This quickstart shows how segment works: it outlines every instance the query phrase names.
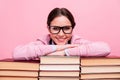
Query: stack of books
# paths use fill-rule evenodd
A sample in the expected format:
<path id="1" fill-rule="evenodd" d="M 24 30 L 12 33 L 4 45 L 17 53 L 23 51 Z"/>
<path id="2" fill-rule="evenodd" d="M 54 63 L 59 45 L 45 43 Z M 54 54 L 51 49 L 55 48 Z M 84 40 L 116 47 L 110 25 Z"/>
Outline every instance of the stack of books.
<path id="1" fill-rule="evenodd" d="M 99 80 L 97 79 L 104 80 L 120 80 L 120 58 L 107 58 L 103 57 L 105 58 L 81 58 L 81 71 L 80 76 L 81 74 L 81 79 L 87 80 L 90 79 L 92 80 L 93 79 Z"/>
<path id="2" fill-rule="evenodd" d="M 13 61 L 9 60 L 11 61 L 0 61 L 0 80 L 38 80 L 39 66 L 39 62 L 37 61 Z"/>
<path id="3" fill-rule="evenodd" d="M 79 80 L 80 78 L 80 73 L 79 75 L 80 71 L 80 58 L 76 56 L 76 57 L 59 56 L 44 56 L 40 57 L 40 69 L 39 76 L 40 80 Z"/>
<path id="4" fill-rule="evenodd" d="M 104 57 L 90 58 L 82 58 L 75 56 L 42 56 L 41 55 L 40 60 L 28 61 L 10 61 L 12 60 L 5 61 L 7 60 L 0 61 L 0 80 L 120 80 L 120 58 L 108 58 Z"/>

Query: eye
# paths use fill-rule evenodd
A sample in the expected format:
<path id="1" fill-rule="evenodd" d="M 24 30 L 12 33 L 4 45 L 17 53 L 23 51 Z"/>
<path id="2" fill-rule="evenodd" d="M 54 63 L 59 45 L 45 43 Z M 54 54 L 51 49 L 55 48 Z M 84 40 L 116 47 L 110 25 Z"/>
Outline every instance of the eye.
<path id="1" fill-rule="evenodd" d="M 70 30 L 72 28 L 67 26 L 63 28 L 65 29 L 63 30 Z"/>
<path id="2" fill-rule="evenodd" d="M 52 27 L 52 30 L 59 30 L 59 27 Z"/>

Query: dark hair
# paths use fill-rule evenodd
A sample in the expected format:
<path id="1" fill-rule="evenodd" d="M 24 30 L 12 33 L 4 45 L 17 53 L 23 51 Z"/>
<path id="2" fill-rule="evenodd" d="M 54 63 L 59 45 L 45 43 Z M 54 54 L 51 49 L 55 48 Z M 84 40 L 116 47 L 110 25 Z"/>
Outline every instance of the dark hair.
<path id="1" fill-rule="evenodd" d="M 50 26 L 51 21 L 55 18 L 62 15 L 66 17 L 70 20 L 71 23 L 73 28 L 74 28 L 75 24 L 74 18 L 70 11 L 68 9 L 64 8 L 54 8 L 49 14 L 47 20 L 47 25 Z"/>

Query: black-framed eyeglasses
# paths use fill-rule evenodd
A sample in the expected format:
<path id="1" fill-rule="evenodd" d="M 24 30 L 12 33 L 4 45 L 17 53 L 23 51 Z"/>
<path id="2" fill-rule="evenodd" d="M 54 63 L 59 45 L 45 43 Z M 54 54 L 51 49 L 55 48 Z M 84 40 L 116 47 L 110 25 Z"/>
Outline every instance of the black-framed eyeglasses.
<path id="1" fill-rule="evenodd" d="M 69 34 L 72 33 L 73 28 L 71 27 L 73 26 L 60 26 L 62 27 L 58 26 L 49 26 L 49 29 L 52 34 L 57 34 L 62 30 L 65 34 Z"/>

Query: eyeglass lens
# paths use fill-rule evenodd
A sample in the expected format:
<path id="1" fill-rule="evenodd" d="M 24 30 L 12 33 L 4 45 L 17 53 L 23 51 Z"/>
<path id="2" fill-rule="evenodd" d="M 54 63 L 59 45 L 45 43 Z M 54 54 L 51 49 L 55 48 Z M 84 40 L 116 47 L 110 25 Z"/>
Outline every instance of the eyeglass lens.
<path id="1" fill-rule="evenodd" d="M 50 32 L 56 34 L 58 34 L 60 31 L 61 29 L 64 33 L 68 34 L 72 32 L 72 27 L 70 26 L 65 26 L 61 27 L 57 26 L 50 26 Z"/>

